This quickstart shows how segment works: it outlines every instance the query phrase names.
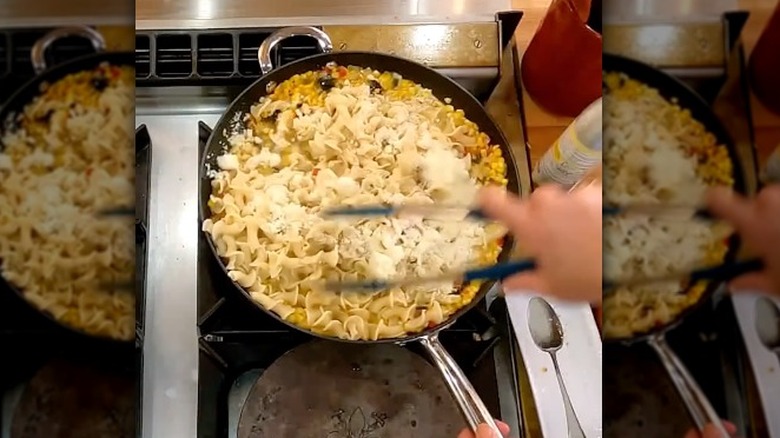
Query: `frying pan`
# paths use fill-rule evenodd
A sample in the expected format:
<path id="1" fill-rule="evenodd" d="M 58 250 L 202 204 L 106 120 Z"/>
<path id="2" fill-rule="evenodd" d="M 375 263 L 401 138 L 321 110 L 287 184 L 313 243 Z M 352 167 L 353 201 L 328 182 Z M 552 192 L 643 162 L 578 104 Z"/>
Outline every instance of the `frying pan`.
<path id="1" fill-rule="evenodd" d="M 130 52 L 104 52 L 106 45 L 102 35 L 89 27 L 80 26 L 55 29 L 40 38 L 33 46 L 31 52 L 31 59 L 36 76 L 15 92 L 0 110 L 0 137 L 4 132 L 15 128 L 15 120 L 17 115 L 23 112 L 24 108 L 40 94 L 40 88 L 43 83 L 53 83 L 71 74 L 94 69 L 102 63 L 106 62 L 112 65 L 125 66 L 134 66 L 134 54 Z M 76 58 L 52 67 L 47 66 L 45 58 L 46 50 L 59 39 L 72 36 L 84 37 L 90 41 L 96 53 Z M 82 336 L 104 340 L 111 344 L 129 345 L 132 340 L 125 341 L 89 333 L 83 330 L 59 322 L 50 314 L 39 309 L 24 298 L 23 291 L 0 276 L 0 288 L 10 291 L 16 295 L 25 303 L 54 323 L 69 332 Z M 0 151 L 4 150 L 4 146 L 0 141 Z"/>
<path id="2" fill-rule="evenodd" d="M 745 183 L 735 145 L 720 121 L 710 107 L 699 95 L 677 79 L 655 68 L 641 62 L 620 56 L 603 54 L 603 72 L 622 72 L 629 77 L 656 89 L 667 100 L 675 99 L 681 108 L 690 110 L 692 117 L 704 125 L 706 129 L 716 137 L 718 143 L 726 146 L 733 165 L 734 191 L 745 193 Z M 605 339 L 610 343 L 622 343 L 628 345 L 644 342 L 648 343 L 657 353 L 685 404 L 696 426 L 701 429 L 708 423 L 713 423 L 719 428 L 724 437 L 729 436 L 722 427 L 721 421 L 711 404 L 683 363 L 666 342 L 666 333 L 676 327 L 688 316 L 710 300 L 719 284 L 712 281 L 698 300 L 670 321 L 645 332 L 626 337 Z M 726 255 L 727 262 L 735 260 L 738 247 L 738 240 L 735 235 L 729 241 L 729 249 Z"/>
<path id="3" fill-rule="evenodd" d="M 468 118 L 479 126 L 501 150 L 508 167 L 508 190 L 516 194 L 520 193 L 513 153 L 507 141 L 495 123 L 476 99 L 464 89 L 452 80 L 423 65 L 399 57 L 369 52 L 347 52 L 331 53 L 332 45 L 329 36 L 318 29 L 310 27 L 282 28 L 268 37 L 259 48 L 258 57 L 263 76 L 247 88 L 234 100 L 218 122 L 208 140 L 200 168 L 200 191 L 199 210 L 201 222 L 209 216 L 208 200 L 212 190 L 208 170 L 218 168 L 216 158 L 229 148 L 226 133 L 232 132 L 237 123 L 242 123 L 243 115 L 263 96 L 267 95 L 267 86 L 271 83 L 279 84 L 296 74 L 322 69 L 327 63 L 332 62 L 345 66 L 356 65 L 368 67 L 381 71 L 393 71 L 432 90 L 440 98 L 450 97 L 452 106 L 463 110 Z M 384 339 L 373 341 L 340 339 L 315 333 L 287 322 L 252 299 L 246 290 L 236 283 L 231 281 L 239 297 L 289 327 L 319 337 L 343 342 L 362 343 L 394 343 L 403 345 L 412 342 L 419 342 L 426 350 L 441 373 L 470 427 L 474 429 L 481 423 L 491 424 L 497 436 L 501 436 L 494 424 L 492 416 L 464 374 L 439 341 L 437 333 L 451 325 L 462 315 L 472 308 L 484 298 L 493 284 L 483 284 L 470 304 L 460 309 L 445 321 L 420 333 L 408 335 L 402 338 Z M 305 58 L 275 69 L 271 60 L 271 50 L 281 41 L 292 36 L 308 36 L 315 39 L 323 53 Z M 206 232 L 205 236 L 213 254 L 226 277 L 228 272 L 216 249 L 210 234 Z M 508 240 L 499 256 L 499 260 L 507 260 L 513 243 Z"/>

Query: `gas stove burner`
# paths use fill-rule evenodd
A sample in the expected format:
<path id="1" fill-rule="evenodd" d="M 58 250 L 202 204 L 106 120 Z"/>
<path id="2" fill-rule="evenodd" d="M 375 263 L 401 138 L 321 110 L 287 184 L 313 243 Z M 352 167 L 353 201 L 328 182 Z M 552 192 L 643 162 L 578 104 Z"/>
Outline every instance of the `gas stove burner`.
<path id="1" fill-rule="evenodd" d="M 281 357 L 262 373 L 250 391 L 242 411 L 238 426 L 237 438 L 288 438 L 311 437 L 346 438 L 394 438 L 404 436 L 454 436 L 465 426 L 458 409 L 433 366 L 418 355 L 401 347 L 392 345 L 355 345 L 325 341 L 312 341 L 297 347 Z"/>
<path id="2" fill-rule="evenodd" d="M 87 367 L 63 361 L 56 361 L 42 368 L 27 384 L 16 408 L 11 425 L 10 438 L 128 438 L 135 437 L 135 384 L 132 378 L 91 367 Z"/>

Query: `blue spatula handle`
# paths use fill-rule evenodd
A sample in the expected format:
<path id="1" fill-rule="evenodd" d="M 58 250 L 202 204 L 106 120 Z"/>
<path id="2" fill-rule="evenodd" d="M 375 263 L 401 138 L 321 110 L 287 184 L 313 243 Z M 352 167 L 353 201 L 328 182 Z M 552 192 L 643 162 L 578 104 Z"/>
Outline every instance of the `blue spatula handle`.
<path id="1" fill-rule="evenodd" d="M 532 260 L 518 260 L 498 264 L 482 268 L 475 269 L 467 271 L 463 277 L 464 282 L 476 280 L 501 280 L 512 275 L 525 271 L 532 270 L 536 268 L 535 262 Z"/>
<path id="2" fill-rule="evenodd" d="M 622 207 L 616 206 L 604 206 L 602 209 L 602 214 L 606 216 L 612 216 L 619 215 L 625 213 L 629 213 L 633 211 L 631 206 L 626 206 Z M 705 209 L 697 209 L 694 213 L 693 217 L 698 219 L 711 220 L 715 219 L 709 211 Z M 661 205 L 659 205 L 657 210 L 658 214 L 664 213 L 665 208 Z"/>
<path id="3" fill-rule="evenodd" d="M 722 264 L 714 267 L 696 270 L 692 272 L 690 278 L 692 281 L 705 280 L 727 281 L 735 278 L 747 273 L 761 271 L 764 267 L 763 261 L 759 259 L 749 259 L 749 260 L 731 263 Z"/>
<path id="4" fill-rule="evenodd" d="M 361 206 L 339 207 L 326 210 L 323 215 L 330 216 L 353 216 L 357 217 L 364 216 L 391 216 L 403 210 L 403 206 L 392 206 L 372 205 L 370 206 Z M 480 209 L 473 209 L 468 212 L 467 217 L 476 220 L 490 220 Z M 433 205 L 429 207 L 431 211 L 435 211 L 437 207 Z M 445 209 L 450 207 L 442 207 Z"/>

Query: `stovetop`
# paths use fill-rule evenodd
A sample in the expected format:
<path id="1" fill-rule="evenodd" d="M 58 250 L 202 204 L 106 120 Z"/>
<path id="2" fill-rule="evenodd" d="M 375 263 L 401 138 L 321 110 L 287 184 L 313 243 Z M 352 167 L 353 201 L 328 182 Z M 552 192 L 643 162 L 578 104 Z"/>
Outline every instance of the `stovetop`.
<path id="1" fill-rule="evenodd" d="M 175 32 L 147 30 L 137 32 L 137 56 L 143 66 L 137 71 L 137 126 L 147 132 L 154 147 L 149 197 L 148 262 L 145 308 L 142 435 L 148 436 L 234 437 L 240 411 L 251 386 L 264 369 L 286 352 L 314 339 L 275 320 L 234 292 L 208 249 L 198 221 L 199 159 L 211 129 L 232 100 L 260 74 L 246 64 L 269 29 L 243 28 Z M 520 416 L 515 345 L 503 301 L 494 289 L 488 298 L 441 335 L 442 342 L 466 373 L 494 415 L 503 418 L 520 437 Z M 520 116 L 521 109 L 518 103 L 511 109 L 519 115 L 505 132 L 511 143 L 524 152 L 518 161 L 521 173 L 528 175 L 525 137 Z M 279 64 L 316 52 L 310 41 L 294 40 L 275 53 Z M 510 73 L 501 79 L 514 85 L 513 58 L 503 60 Z M 467 87 L 472 84 L 462 69 L 455 72 Z M 485 102 L 496 87 L 497 78 L 489 91 L 478 94 Z"/>
<path id="2" fill-rule="evenodd" d="M 263 313 L 257 308 L 231 292 L 233 286 L 215 261 L 202 232 L 198 235 L 198 307 L 200 338 L 198 385 L 198 437 L 235 437 L 237 423 L 249 390 L 254 382 L 268 366 L 285 354 L 303 343 L 315 341 L 313 337 L 292 329 Z M 519 424 L 519 412 L 507 409 L 519 396 L 513 379 L 511 363 L 497 368 L 496 350 L 500 344 L 505 359 L 511 353 L 511 336 L 502 303 L 487 304 L 495 299 L 495 290 L 490 298 L 481 303 L 440 334 L 440 340 L 466 374 L 494 417 L 504 419 L 510 424 Z M 198 124 L 199 138 L 199 153 L 204 152 L 211 129 L 202 122 Z M 404 347 L 424 356 L 423 352 L 414 345 Z M 502 322 L 492 315 L 504 312 Z M 381 416 L 385 413 L 372 413 Z"/>

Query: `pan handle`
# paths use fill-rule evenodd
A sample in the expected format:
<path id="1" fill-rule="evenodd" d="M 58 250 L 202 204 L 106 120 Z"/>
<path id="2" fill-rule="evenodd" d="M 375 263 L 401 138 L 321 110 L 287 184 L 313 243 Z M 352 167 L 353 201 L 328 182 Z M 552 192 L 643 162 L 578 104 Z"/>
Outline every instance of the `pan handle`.
<path id="1" fill-rule="evenodd" d="M 306 36 L 314 38 L 317 42 L 322 52 L 327 53 L 332 51 L 333 47 L 330 37 L 323 31 L 315 27 L 303 26 L 297 26 L 295 27 L 288 27 L 277 30 L 267 37 L 261 44 L 258 50 L 258 60 L 262 74 L 266 74 L 274 69 L 273 63 L 271 57 L 271 52 L 274 47 L 283 40 L 295 36 Z"/>
<path id="2" fill-rule="evenodd" d="M 431 357 L 434 363 L 442 375 L 449 390 L 459 406 L 470 428 L 475 432 L 478 425 L 484 423 L 488 425 L 496 438 L 502 437 L 493 417 L 461 369 L 439 341 L 437 332 L 421 337 L 419 340 Z"/>
<path id="3" fill-rule="evenodd" d="M 98 32 L 91 28 L 86 26 L 72 26 L 55 29 L 46 34 L 36 41 L 31 50 L 31 61 L 36 74 L 40 74 L 48 68 L 45 58 L 45 51 L 56 41 L 66 37 L 77 36 L 85 38 L 89 40 L 96 52 L 101 52 L 105 50 L 106 44 L 104 37 Z"/>
<path id="4" fill-rule="evenodd" d="M 682 362 L 666 341 L 664 333 L 650 337 L 648 342 L 658 355 L 694 421 L 698 429 L 702 430 L 709 422 L 714 425 L 723 438 L 727 438 L 731 436 L 725 429 L 720 418 L 708 399 Z"/>

